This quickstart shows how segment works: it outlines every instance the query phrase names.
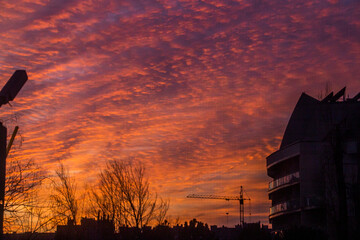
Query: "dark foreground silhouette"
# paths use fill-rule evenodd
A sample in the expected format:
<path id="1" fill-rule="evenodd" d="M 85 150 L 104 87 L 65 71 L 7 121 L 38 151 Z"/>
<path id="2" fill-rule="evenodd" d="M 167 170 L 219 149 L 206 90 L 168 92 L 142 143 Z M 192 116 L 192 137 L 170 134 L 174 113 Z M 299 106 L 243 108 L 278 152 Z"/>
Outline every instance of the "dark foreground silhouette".
<path id="1" fill-rule="evenodd" d="M 208 225 L 194 219 L 183 224 L 171 227 L 166 223 L 163 225 L 152 227 L 147 226 L 142 228 L 128 227 L 120 227 L 117 234 L 111 220 L 106 219 L 94 220 L 96 219 L 83 218 L 80 225 L 75 225 L 70 222 L 66 225 L 58 226 L 56 233 L 36 233 L 14 234 L 5 234 L 5 240 L 296 240 L 300 239 L 313 240 L 325 240 L 329 238 L 321 231 L 309 228 L 301 227 L 292 228 L 278 233 L 271 233 L 267 226 L 259 224 L 261 222 L 253 223 L 245 223 L 243 227 L 238 225 L 234 228 L 221 227 L 213 226 L 209 227 Z"/>

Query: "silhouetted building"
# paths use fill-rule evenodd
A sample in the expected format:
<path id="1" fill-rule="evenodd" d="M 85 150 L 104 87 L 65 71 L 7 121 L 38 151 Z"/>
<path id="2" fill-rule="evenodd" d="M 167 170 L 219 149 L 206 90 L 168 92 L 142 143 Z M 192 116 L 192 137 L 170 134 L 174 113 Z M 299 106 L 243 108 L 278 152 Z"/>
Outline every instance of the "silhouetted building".
<path id="1" fill-rule="evenodd" d="M 272 201 L 269 218 L 274 230 L 281 230 L 295 226 L 306 226 L 325 230 L 331 238 L 348 233 L 350 240 L 354 237 L 359 226 L 359 205 L 360 159 L 359 155 L 360 143 L 360 93 L 351 99 L 345 99 L 345 88 L 336 94 L 331 93 L 327 97 L 320 101 L 304 93 L 300 97 L 286 128 L 279 150 L 267 157 L 267 173 L 274 180 L 269 183 L 269 197 Z"/>
<path id="2" fill-rule="evenodd" d="M 14 233 L 8 234 L 10 233 L 4 234 L 4 240 L 34 240 L 54 240 L 55 234 L 56 233 L 43 233 L 31 232 L 28 232 L 24 233 Z"/>
<path id="3" fill-rule="evenodd" d="M 245 239 L 264 240 L 269 240 L 271 239 L 271 235 L 267 225 L 261 225 L 259 221 L 254 223 L 244 223 L 244 225 L 236 225 L 235 228 L 221 227 L 220 228 L 215 225 L 211 226 L 211 230 L 215 235 L 215 239 L 220 240 L 241 240 Z"/>
<path id="4" fill-rule="evenodd" d="M 57 226 L 57 230 L 55 234 L 55 240 L 112 240 L 115 238 L 114 231 L 115 229 L 113 221 L 104 218 L 97 220 L 90 218 L 81 218 L 81 225 L 77 225 L 73 224 L 70 220 L 67 225 L 61 225 Z"/>
<path id="5" fill-rule="evenodd" d="M 210 230 L 207 224 L 194 219 L 184 224 L 171 227 L 168 224 L 164 225 L 159 225 L 155 227 L 145 226 L 141 228 L 123 226 L 118 228 L 118 233 L 114 234 L 114 229 L 111 221 L 105 220 L 97 221 L 93 219 L 85 219 L 87 218 L 81 220 L 81 225 L 75 225 L 70 222 L 64 226 L 58 226 L 58 229 L 56 233 L 55 240 L 73 240 L 77 239 L 86 240 L 96 240 L 94 239 L 109 240 L 111 239 L 116 240 L 187 240 L 191 239 L 198 240 L 202 239 L 211 240 L 240 240 L 244 239 L 265 240 L 271 240 L 271 235 L 267 226 L 264 225 L 260 225 L 260 222 L 241 225 L 237 225 L 233 228 L 211 226 Z M 11 238 L 11 240 L 26 240 L 23 238 Z M 52 239 L 47 239 L 41 238 L 44 240 L 54 240 Z"/>

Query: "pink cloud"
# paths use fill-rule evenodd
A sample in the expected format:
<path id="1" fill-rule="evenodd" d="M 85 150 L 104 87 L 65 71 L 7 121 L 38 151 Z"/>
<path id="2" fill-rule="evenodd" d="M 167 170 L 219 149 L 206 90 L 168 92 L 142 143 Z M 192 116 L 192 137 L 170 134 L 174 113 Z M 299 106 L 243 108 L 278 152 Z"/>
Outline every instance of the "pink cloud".
<path id="1" fill-rule="evenodd" d="M 210 224 L 224 224 L 224 211 L 232 211 L 230 224 L 237 224 L 237 204 L 226 206 L 220 202 L 201 202 L 185 199 L 186 194 L 194 193 L 236 195 L 241 184 L 252 199 L 253 220 L 267 221 L 268 208 L 265 157 L 277 149 L 291 111 L 303 90 L 316 97 L 329 81 L 335 90 L 347 85 L 351 97 L 359 91 L 360 83 L 354 79 L 359 75 L 360 24 L 358 17 L 359 5 L 355 1 L 304 4 L 300 1 L 175 1 L 65 1 L 54 0 L 50 1 L 18 1 L 3 5 L 0 14 L 0 78 L 4 84 L 15 68 L 27 68 L 29 80 L 11 108 L 6 106 L 2 111 L 2 119 L 12 119 L 16 115 L 25 142 L 16 153 L 18 157 L 24 156 L 32 158 L 48 169 L 54 169 L 58 160 L 62 160 L 77 173 L 77 178 L 90 183 L 108 158 L 139 158 L 147 164 L 154 189 L 171 200 L 171 215 L 186 218 L 198 217 Z M 9 128 L 16 123 L 6 120 Z"/>

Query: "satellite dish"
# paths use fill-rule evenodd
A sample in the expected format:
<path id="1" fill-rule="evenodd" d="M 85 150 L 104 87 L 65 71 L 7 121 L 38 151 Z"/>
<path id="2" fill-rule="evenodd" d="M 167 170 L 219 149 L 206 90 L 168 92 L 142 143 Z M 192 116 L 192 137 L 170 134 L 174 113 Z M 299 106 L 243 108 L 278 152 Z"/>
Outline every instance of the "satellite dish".
<path id="1" fill-rule="evenodd" d="M 7 82 L 0 92 L 0 106 L 5 104 L 8 103 L 14 99 L 21 89 L 28 79 L 28 78 L 27 74 L 25 70 L 16 70 L 9 80 Z"/>

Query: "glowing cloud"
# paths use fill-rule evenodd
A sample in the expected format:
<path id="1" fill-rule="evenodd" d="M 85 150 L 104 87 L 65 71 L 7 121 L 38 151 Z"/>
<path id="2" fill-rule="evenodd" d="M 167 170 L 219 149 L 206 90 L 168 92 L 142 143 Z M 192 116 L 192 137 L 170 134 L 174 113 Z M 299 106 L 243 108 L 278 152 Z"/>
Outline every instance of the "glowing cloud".
<path id="1" fill-rule="evenodd" d="M 360 6 L 357 1 L 259 1 L 131 0 L 127 1 L 105 0 L 56 0 L 16 1 L 1 4 L 0 12 L 0 78 L 3 85 L 15 68 L 26 68 L 30 79 L 11 107 L 3 108 L 1 117 L 9 127 L 13 126 L 15 116 L 24 140 L 22 147 L 15 153 L 17 157 L 32 158 L 46 169 L 53 169 L 59 159 L 65 162 L 83 183 L 91 182 L 108 158 L 136 158 L 145 161 L 154 188 L 161 196 L 171 198 L 171 216 L 180 216 L 183 220 L 196 217 L 211 224 L 225 224 L 225 212 L 230 212 L 230 225 L 238 223 L 238 205 L 219 202 L 191 200 L 184 197 L 189 193 L 229 195 L 237 195 L 241 184 L 252 199 L 252 221 L 267 221 L 268 208 L 265 157 L 277 148 L 291 111 L 302 91 L 317 97 L 328 81 L 336 91 L 347 84 L 351 96 L 360 90 L 360 82 L 356 79 L 360 74 L 360 25 L 359 16 Z"/>

